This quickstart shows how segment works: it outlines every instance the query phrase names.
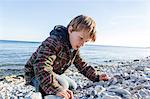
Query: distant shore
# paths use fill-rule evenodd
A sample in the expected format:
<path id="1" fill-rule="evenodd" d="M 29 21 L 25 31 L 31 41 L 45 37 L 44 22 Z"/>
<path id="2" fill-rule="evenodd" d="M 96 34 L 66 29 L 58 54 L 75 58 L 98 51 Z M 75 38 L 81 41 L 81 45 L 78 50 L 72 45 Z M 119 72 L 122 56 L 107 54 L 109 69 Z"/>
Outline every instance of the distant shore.
<path id="1" fill-rule="evenodd" d="M 12 42 L 17 43 L 15 42 L 22 43 L 20 42 L 25 43 L 40 43 L 42 42 L 32 41 L 25 41 L 13 40 L 0 40 L 0 42 Z"/>

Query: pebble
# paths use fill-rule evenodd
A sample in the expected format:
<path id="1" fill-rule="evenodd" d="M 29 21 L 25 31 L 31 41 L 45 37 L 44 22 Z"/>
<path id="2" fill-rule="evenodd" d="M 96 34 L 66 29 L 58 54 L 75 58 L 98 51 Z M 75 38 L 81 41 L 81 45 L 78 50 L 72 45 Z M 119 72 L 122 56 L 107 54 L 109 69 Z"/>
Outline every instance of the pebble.
<path id="1" fill-rule="evenodd" d="M 110 75 L 111 79 L 107 81 L 101 81 L 93 83 L 93 82 L 87 79 L 87 78 L 80 74 L 76 68 L 71 66 L 67 72 L 65 74 L 76 81 L 77 85 L 77 90 L 74 90 L 74 98 L 77 99 L 142 99 L 140 98 L 146 99 L 150 99 L 150 68 L 149 70 L 150 64 L 150 58 L 148 57 L 149 58 L 139 60 L 137 61 L 126 61 L 128 62 L 123 61 L 118 62 L 118 64 L 105 65 L 101 64 L 95 69 L 100 69 L 100 71 L 106 73 Z M 25 85 L 25 81 L 23 77 L 24 76 L 20 76 L 12 75 L 10 76 L 6 76 L 5 78 L 1 78 L 0 81 L 0 99 L 34 99 L 35 97 L 39 97 L 35 99 L 42 99 L 41 94 L 36 92 L 34 87 L 29 85 Z M 58 99 L 61 97 L 52 96 L 54 95 L 50 95 L 44 98 L 47 99 Z"/>

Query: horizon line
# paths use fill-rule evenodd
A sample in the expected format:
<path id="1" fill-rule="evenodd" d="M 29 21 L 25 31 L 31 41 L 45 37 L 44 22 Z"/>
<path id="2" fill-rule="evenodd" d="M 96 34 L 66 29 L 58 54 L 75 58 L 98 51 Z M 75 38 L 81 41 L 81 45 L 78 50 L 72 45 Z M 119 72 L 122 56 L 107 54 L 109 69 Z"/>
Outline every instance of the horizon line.
<path id="1" fill-rule="evenodd" d="M 115 45 L 108 45 L 96 44 L 92 43 L 94 44 L 84 44 L 87 45 L 92 45 L 101 46 L 105 46 L 118 47 L 124 47 L 137 48 L 150 48 L 150 47 L 137 47 L 131 46 L 127 46 L 119 45 L 121 46 L 117 45 L 119 46 Z M 0 41 L 15 42 L 20 42 L 33 43 L 41 43 L 43 41 L 32 41 L 18 40 L 13 40 L 3 39 L 1 40 L 0 38 Z"/>

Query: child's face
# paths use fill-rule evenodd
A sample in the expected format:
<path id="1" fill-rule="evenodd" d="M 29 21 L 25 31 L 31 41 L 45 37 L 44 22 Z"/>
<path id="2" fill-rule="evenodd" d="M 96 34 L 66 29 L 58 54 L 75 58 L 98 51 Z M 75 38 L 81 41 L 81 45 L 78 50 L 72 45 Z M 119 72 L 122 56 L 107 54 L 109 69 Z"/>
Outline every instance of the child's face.
<path id="1" fill-rule="evenodd" d="M 88 35 L 89 34 L 82 31 L 69 31 L 68 29 L 69 35 L 69 37 L 72 48 L 76 50 L 83 46 L 85 43 L 86 41 L 87 43 L 90 39 L 89 40 L 90 36 Z"/>

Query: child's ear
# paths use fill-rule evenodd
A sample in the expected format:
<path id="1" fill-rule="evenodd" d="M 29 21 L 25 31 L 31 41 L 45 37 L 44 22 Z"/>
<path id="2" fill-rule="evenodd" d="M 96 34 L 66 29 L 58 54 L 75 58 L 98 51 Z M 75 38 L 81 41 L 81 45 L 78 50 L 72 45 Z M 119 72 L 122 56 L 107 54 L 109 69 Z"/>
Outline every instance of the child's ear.
<path id="1" fill-rule="evenodd" d="M 69 34 L 72 33 L 73 29 L 73 27 L 71 26 L 68 27 L 68 32 Z"/>

